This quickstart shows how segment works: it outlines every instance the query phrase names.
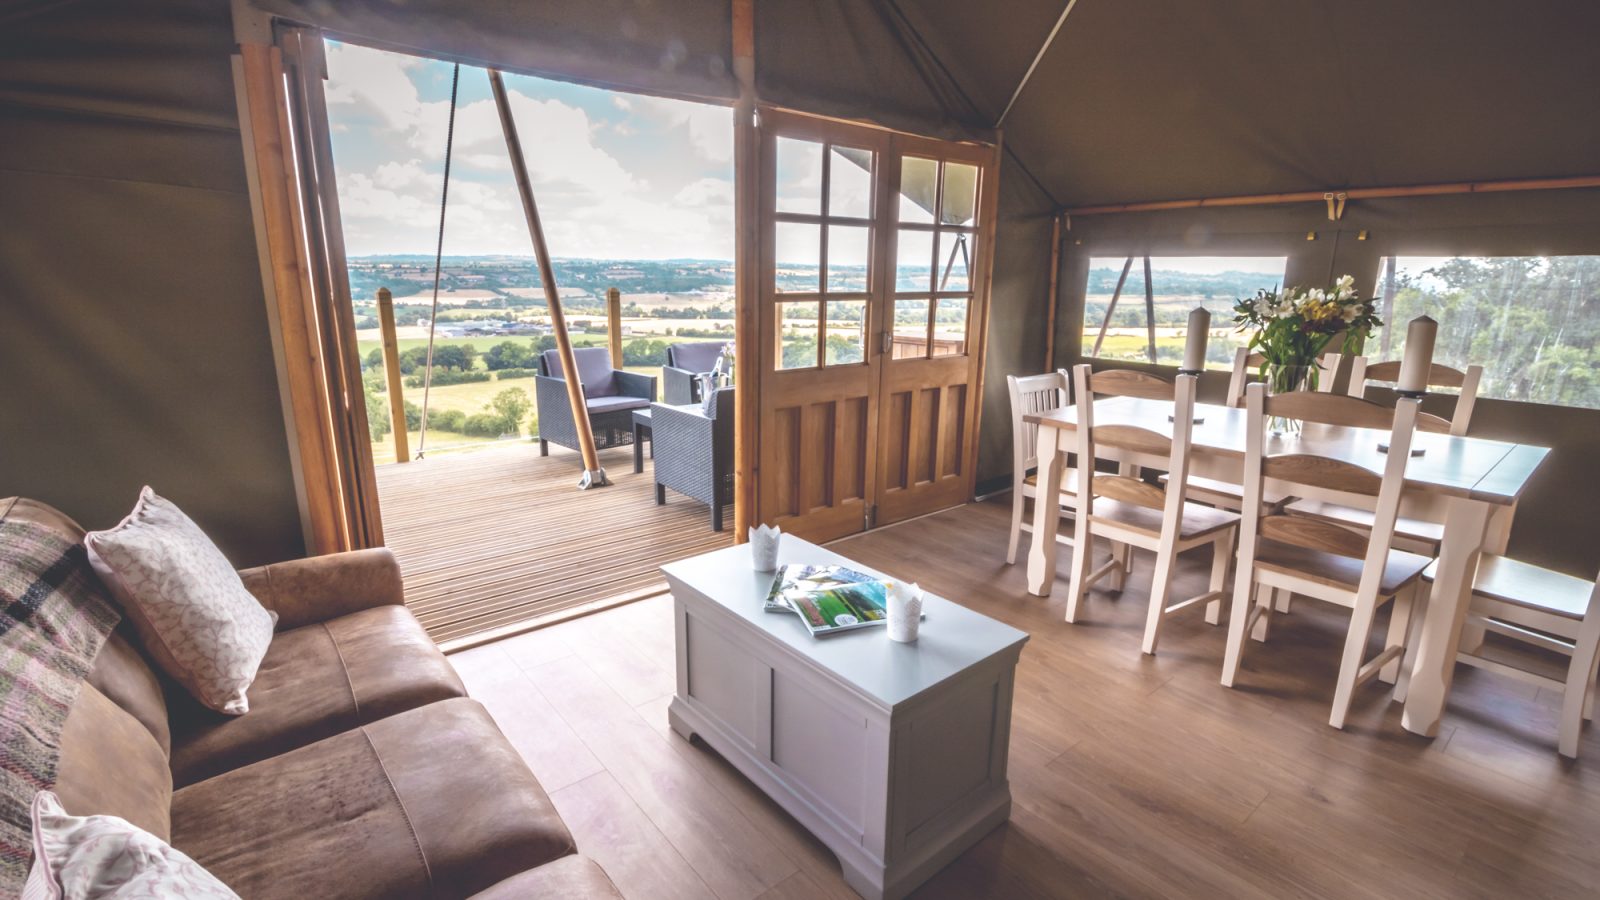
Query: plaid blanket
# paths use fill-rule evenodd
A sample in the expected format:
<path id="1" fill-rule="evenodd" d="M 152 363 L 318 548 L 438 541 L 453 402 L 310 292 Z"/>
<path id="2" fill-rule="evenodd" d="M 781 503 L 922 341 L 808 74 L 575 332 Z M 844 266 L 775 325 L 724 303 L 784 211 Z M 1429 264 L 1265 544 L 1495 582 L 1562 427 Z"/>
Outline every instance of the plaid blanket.
<path id="1" fill-rule="evenodd" d="M 37 524 L 8 520 L 0 505 L 0 896 L 19 896 L 31 862 L 30 805 L 36 792 L 55 785 L 60 737 L 70 709 L 102 645 L 119 620 L 119 613 L 106 597 L 87 560 L 83 544 Z"/>

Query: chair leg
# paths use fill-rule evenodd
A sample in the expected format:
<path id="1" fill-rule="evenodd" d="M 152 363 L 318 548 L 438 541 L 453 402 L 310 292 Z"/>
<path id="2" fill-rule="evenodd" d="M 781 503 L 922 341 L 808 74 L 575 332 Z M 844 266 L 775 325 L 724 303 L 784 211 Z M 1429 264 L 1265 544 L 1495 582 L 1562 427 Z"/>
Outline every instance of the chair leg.
<path id="1" fill-rule="evenodd" d="M 1211 575 L 1208 584 L 1208 592 L 1220 592 L 1225 590 L 1229 564 L 1232 558 L 1236 534 L 1231 529 L 1225 532 L 1226 536 L 1213 542 Z M 1207 602 L 1204 621 L 1212 625 L 1220 625 L 1222 602 L 1220 598 Z"/>
<path id="2" fill-rule="evenodd" d="M 1385 650 L 1397 646 L 1405 648 L 1409 633 L 1409 623 L 1411 616 L 1415 614 L 1414 605 L 1417 589 L 1415 583 L 1411 588 L 1395 596 L 1391 602 L 1391 617 L 1385 641 Z M 1387 684 L 1396 684 L 1403 662 L 1402 656 L 1398 656 L 1382 667 L 1378 676 L 1380 681 Z"/>
<path id="3" fill-rule="evenodd" d="M 1357 675 L 1362 665 L 1376 610 L 1376 598 L 1359 598 L 1353 611 L 1337 678 L 1335 695 L 1329 721 L 1331 726 L 1342 730 L 1351 704 Z"/>
<path id="4" fill-rule="evenodd" d="M 1276 591 L 1277 599 L 1274 605 L 1275 612 L 1286 614 L 1290 613 L 1292 602 L 1293 592 L 1286 590 Z"/>
<path id="5" fill-rule="evenodd" d="M 1013 509 L 1009 541 L 1006 560 L 1008 565 L 1014 565 L 1019 544 L 1026 499 L 1022 484 L 1014 484 L 1013 497 Z"/>
<path id="6" fill-rule="evenodd" d="M 1093 554 L 1093 540 L 1088 523 L 1088 516 L 1078 516 L 1074 524 L 1074 536 L 1073 557 L 1070 566 L 1070 578 L 1068 595 L 1064 620 L 1069 624 L 1075 623 L 1081 599 L 1087 590 L 1087 582 Z"/>
<path id="7" fill-rule="evenodd" d="M 1276 597 L 1281 589 L 1261 585 L 1258 589 L 1257 596 L 1257 605 L 1260 609 L 1256 622 L 1251 631 L 1250 639 L 1263 643 L 1267 641 L 1270 633 L 1270 621 L 1274 611 Z"/>
<path id="8" fill-rule="evenodd" d="M 1406 648 L 1401 657 L 1399 671 L 1393 692 L 1393 701 L 1403 703 L 1407 697 L 1415 649 L 1419 640 L 1419 633 L 1425 620 L 1430 599 L 1430 593 L 1426 583 L 1419 580 L 1413 588 L 1412 601 L 1409 616 L 1409 626 L 1405 638 Z"/>
<path id="9" fill-rule="evenodd" d="M 547 440 L 541 439 L 539 441 L 539 455 L 546 458 L 549 454 L 549 445 Z"/>
<path id="10" fill-rule="evenodd" d="M 1112 591 L 1119 593 L 1125 589 L 1127 578 L 1131 572 L 1132 560 L 1132 546 L 1124 543 L 1112 543 L 1111 556 L 1119 562 L 1111 574 L 1113 581 Z"/>
<path id="11" fill-rule="evenodd" d="M 1596 700 L 1597 689 L 1596 682 L 1600 674 L 1600 654 L 1597 654 L 1595 664 L 1591 666 L 1591 670 L 1586 685 L 1586 699 L 1584 715 L 1584 720 L 1593 720 L 1595 712 Z"/>
<path id="12" fill-rule="evenodd" d="M 1232 687 L 1236 680 L 1246 639 L 1245 626 L 1249 616 L 1253 584 L 1253 554 L 1240 553 L 1236 569 L 1221 682 L 1223 686 Z"/>
<path id="13" fill-rule="evenodd" d="M 1564 691 L 1559 734 L 1559 752 L 1568 758 L 1577 759 L 1583 722 L 1590 707 L 1595 674 L 1600 667 L 1600 635 L 1596 634 L 1594 618 L 1595 612 L 1591 610 L 1588 621 L 1582 622 L 1573 656 L 1570 663 Z"/>
<path id="14" fill-rule="evenodd" d="M 723 530 L 723 506 L 720 500 L 714 500 L 710 505 L 710 513 L 713 531 L 719 532 Z"/>
<path id="15" fill-rule="evenodd" d="M 1149 605 L 1143 639 L 1142 650 L 1144 654 L 1151 655 L 1155 654 L 1159 636 L 1159 629 L 1166 614 L 1165 610 L 1170 592 L 1171 571 L 1177 554 L 1175 548 L 1164 541 L 1162 546 L 1158 551 L 1152 578 Z"/>
<path id="16" fill-rule="evenodd" d="M 655 486 L 656 500 L 656 505 L 664 505 L 666 500 L 665 491 L 665 486 L 658 481 Z"/>

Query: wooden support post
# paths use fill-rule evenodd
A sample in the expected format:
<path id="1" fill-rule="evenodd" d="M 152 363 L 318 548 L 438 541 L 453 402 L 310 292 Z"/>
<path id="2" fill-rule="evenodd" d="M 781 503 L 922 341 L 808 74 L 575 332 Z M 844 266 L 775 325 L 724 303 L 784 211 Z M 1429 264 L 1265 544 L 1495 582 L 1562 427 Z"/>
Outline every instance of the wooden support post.
<path id="1" fill-rule="evenodd" d="M 1059 279 L 1061 259 L 1063 215 L 1057 214 L 1053 221 L 1051 241 L 1050 267 L 1048 277 L 1045 371 L 1054 371 L 1056 367 L 1055 360 L 1056 325 L 1059 302 Z"/>
<path id="2" fill-rule="evenodd" d="M 621 325 L 621 302 L 619 288 L 612 287 L 607 290 L 606 297 L 608 340 L 613 369 L 623 369 L 623 355 Z"/>
<path id="3" fill-rule="evenodd" d="M 759 342 L 759 194 L 760 148 L 756 120 L 754 0 L 731 0 L 732 68 L 740 89 L 734 112 L 735 202 L 735 367 L 734 532 L 735 542 L 745 542 L 749 527 L 758 521 L 759 392 L 761 385 Z"/>
<path id="4" fill-rule="evenodd" d="M 581 454 L 585 471 L 579 482 L 580 490 L 610 484 L 600 466 L 584 395 L 554 276 L 553 268 L 536 206 L 524 157 L 500 70 L 489 69 L 491 87 L 506 141 L 515 181 L 518 189 L 534 248 L 544 294 L 546 299 L 568 396 L 578 433 Z"/>
<path id="5" fill-rule="evenodd" d="M 1157 357 L 1153 295 L 1153 287 L 1150 256 L 1146 255 L 1143 263 L 1145 286 L 1145 305 L 1147 321 L 1148 347 L 1149 362 L 1154 365 L 1157 361 Z"/>
<path id="6" fill-rule="evenodd" d="M 404 403 L 402 374 L 400 364 L 392 295 L 388 288 L 378 288 L 377 301 L 382 339 L 382 349 L 391 419 L 391 428 L 394 438 L 396 462 L 405 463 L 410 461 Z"/>
<path id="7" fill-rule="evenodd" d="M 1094 345 L 1090 354 L 1091 357 L 1098 357 L 1103 342 L 1106 336 L 1111 320 L 1132 265 L 1133 257 L 1129 256 L 1126 261 L 1111 299 L 1106 310 Z"/>

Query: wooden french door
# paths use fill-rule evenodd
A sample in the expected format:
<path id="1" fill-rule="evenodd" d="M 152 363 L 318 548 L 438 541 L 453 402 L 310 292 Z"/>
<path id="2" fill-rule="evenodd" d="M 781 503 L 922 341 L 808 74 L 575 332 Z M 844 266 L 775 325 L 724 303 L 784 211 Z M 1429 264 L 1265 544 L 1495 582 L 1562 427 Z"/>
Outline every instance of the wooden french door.
<path id="1" fill-rule="evenodd" d="M 878 129 L 766 109 L 761 122 L 758 518 L 814 540 L 825 540 L 961 502 L 970 494 L 990 251 L 977 223 L 992 220 L 993 148 L 920 139 Z"/>

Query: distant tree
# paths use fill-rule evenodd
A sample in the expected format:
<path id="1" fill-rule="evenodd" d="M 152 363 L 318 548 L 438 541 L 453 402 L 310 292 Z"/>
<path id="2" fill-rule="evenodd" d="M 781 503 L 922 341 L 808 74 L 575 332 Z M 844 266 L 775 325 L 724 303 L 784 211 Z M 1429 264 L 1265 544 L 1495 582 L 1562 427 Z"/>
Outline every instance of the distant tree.
<path id="1" fill-rule="evenodd" d="M 364 392 L 364 397 L 371 441 L 375 443 L 382 440 L 391 430 L 391 418 L 387 402 L 379 397 L 369 383 Z"/>
<path id="2" fill-rule="evenodd" d="M 497 418 L 500 424 L 500 434 L 511 434 L 519 432 L 521 423 L 533 406 L 527 392 L 520 388 L 507 388 L 494 396 L 486 407 L 486 411 Z"/>
<path id="3" fill-rule="evenodd" d="M 473 369 L 477 355 L 477 349 L 469 344 L 448 344 L 434 347 L 433 364 L 437 367 L 465 371 Z"/>
<path id="4" fill-rule="evenodd" d="M 668 342 L 656 339 L 641 339 L 632 340 L 624 346 L 623 361 L 625 366 L 641 366 L 664 365 L 666 361 Z"/>
<path id="5" fill-rule="evenodd" d="M 513 341 L 505 341 L 489 349 L 483 356 L 487 369 L 496 370 L 518 368 L 526 368 L 532 365 L 535 354 L 533 342 L 521 343 Z"/>

